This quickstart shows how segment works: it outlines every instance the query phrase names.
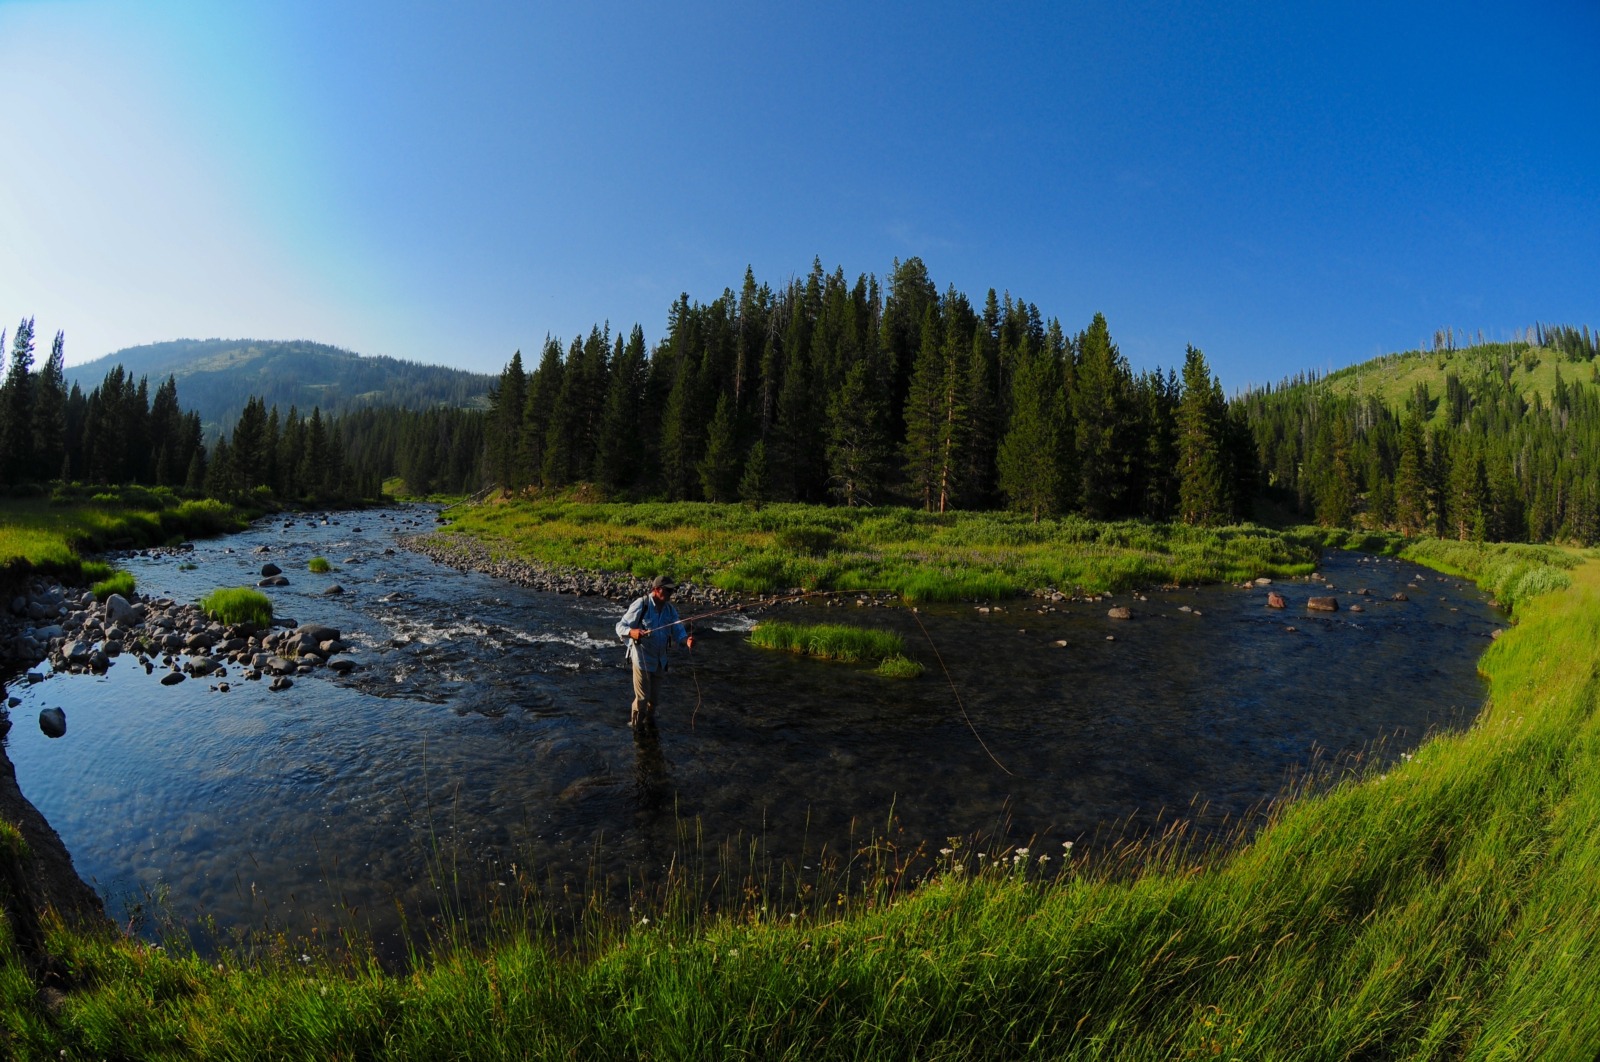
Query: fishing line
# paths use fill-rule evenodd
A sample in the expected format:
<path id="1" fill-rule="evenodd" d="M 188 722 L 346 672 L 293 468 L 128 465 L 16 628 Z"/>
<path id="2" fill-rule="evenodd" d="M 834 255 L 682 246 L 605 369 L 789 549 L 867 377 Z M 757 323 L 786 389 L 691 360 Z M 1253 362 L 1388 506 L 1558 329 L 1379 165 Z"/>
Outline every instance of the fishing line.
<path id="1" fill-rule="evenodd" d="M 969 716 L 952 676 L 935 644 L 915 608 L 911 608 L 910 612 L 921 630 L 944 673 L 952 693 L 970 730 L 982 749 L 1001 771 L 1009 776 L 1015 775 L 996 757 L 983 740 Z"/>

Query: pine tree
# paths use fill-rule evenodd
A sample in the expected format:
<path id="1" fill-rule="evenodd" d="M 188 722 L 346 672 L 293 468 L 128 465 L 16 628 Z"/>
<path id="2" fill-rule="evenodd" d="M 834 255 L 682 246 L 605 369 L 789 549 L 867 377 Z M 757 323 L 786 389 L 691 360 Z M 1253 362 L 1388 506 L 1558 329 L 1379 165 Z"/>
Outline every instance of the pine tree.
<path id="1" fill-rule="evenodd" d="M 830 490 L 841 503 L 850 506 L 871 505 L 882 489 L 888 468 L 890 449 L 882 424 L 883 401 L 875 392 L 871 362 L 863 358 L 852 367 L 828 407 L 828 426 L 826 450 Z"/>
<path id="2" fill-rule="evenodd" d="M 921 342 L 913 363 L 904 415 L 905 435 L 902 450 L 906 486 L 928 512 L 934 510 L 936 499 L 942 512 L 947 495 L 948 473 L 946 467 L 945 425 L 950 375 L 937 308 L 931 304 L 925 310 L 921 330 Z"/>
<path id="3" fill-rule="evenodd" d="M 705 452 L 698 465 L 698 472 L 704 499 L 711 502 L 723 502 L 732 500 L 735 494 L 739 470 L 735 445 L 735 428 L 732 397 L 727 392 L 719 397 L 709 429 Z"/>
<path id="4" fill-rule="evenodd" d="M 489 466 L 495 483 L 509 492 L 516 493 L 526 484 L 519 459 L 519 448 L 522 437 L 523 418 L 527 399 L 527 381 L 519 348 L 489 392 L 489 414 L 493 427 L 489 435 Z"/>
<path id="5" fill-rule="evenodd" d="M 769 481 L 770 477 L 765 440 L 758 439 L 753 445 L 746 458 L 739 485 L 739 494 L 741 501 L 753 506 L 758 507 L 770 498 Z"/>
<path id="6" fill-rule="evenodd" d="M 1097 313 L 1088 329 L 1079 335 L 1072 407 L 1076 461 L 1080 486 L 1079 503 L 1090 518 L 1105 519 L 1121 513 L 1124 503 L 1128 454 L 1125 426 L 1128 414 L 1129 371 L 1116 346 L 1111 341 L 1104 316 Z"/>
<path id="7" fill-rule="evenodd" d="M 13 340 L 10 363 L 0 390 L 0 453 L 0 478 L 9 483 L 23 483 L 41 478 L 36 459 L 34 431 L 35 385 L 32 372 L 34 345 L 34 320 L 26 317 L 19 323 Z"/>
<path id="8" fill-rule="evenodd" d="M 66 412 L 67 392 L 64 379 L 64 333 L 58 330 L 52 344 L 51 354 L 36 378 L 34 432 L 36 443 L 35 458 L 40 479 L 55 474 L 63 467 L 66 455 Z"/>
<path id="9" fill-rule="evenodd" d="M 1061 490 L 1059 468 L 1061 417 L 1062 407 L 1059 392 L 1059 372 L 1045 352 L 1035 353 L 1026 337 L 1013 363 L 1010 422 L 998 450 L 998 481 L 1010 509 L 1030 513 L 1036 521 L 1059 510 Z"/>
<path id="10" fill-rule="evenodd" d="M 1218 387 L 1214 382 L 1202 352 L 1191 345 L 1187 348 L 1182 380 L 1182 396 L 1177 413 L 1179 490 L 1179 517 L 1185 524 L 1211 526 L 1227 522 L 1232 512 L 1223 444 L 1226 408 Z"/>

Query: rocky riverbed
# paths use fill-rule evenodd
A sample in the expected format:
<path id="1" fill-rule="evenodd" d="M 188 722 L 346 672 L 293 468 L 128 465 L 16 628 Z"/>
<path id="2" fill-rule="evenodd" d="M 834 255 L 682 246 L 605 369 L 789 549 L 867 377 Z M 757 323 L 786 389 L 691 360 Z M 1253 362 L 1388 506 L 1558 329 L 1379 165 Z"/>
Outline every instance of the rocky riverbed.
<path id="1" fill-rule="evenodd" d="M 361 662 L 336 627 L 281 618 L 268 627 L 251 624 L 225 624 L 207 616 L 197 605 L 162 597 L 110 595 L 102 602 L 87 590 L 69 588 L 49 580 L 33 579 L 10 599 L 5 632 L 0 635 L 0 652 L 14 666 L 27 667 L 24 682 L 39 682 L 44 676 L 35 666 L 46 661 L 56 673 L 103 673 L 120 660 L 130 660 L 151 674 L 161 669 L 163 684 L 172 685 L 192 679 L 208 682 L 216 692 L 229 692 L 231 680 L 267 680 L 274 691 L 292 687 L 294 677 L 323 667 L 342 674 L 360 668 Z M 66 727 L 61 716 L 41 713 L 40 728 L 59 737 Z M 0 734 L 10 725 L 0 723 Z"/>

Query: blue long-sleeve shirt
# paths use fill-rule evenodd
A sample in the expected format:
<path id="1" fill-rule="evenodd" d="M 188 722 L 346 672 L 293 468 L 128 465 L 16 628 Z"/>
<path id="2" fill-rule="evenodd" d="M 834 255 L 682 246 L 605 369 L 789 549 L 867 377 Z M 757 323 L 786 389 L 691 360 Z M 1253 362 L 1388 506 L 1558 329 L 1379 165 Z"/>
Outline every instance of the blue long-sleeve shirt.
<path id="1" fill-rule="evenodd" d="M 634 665 L 647 672 L 659 672 L 668 670 L 667 652 L 671 645 L 687 640 L 689 633 L 680 619 L 675 607 L 669 600 L 657 605 L 652 595 L 647 594 L 633 602 L 616 625 L 617 636 L 627 639 L 628 658 Z M 633 640 L 628 632 L 636 626 L 648 632 L 638 640 Z"/>

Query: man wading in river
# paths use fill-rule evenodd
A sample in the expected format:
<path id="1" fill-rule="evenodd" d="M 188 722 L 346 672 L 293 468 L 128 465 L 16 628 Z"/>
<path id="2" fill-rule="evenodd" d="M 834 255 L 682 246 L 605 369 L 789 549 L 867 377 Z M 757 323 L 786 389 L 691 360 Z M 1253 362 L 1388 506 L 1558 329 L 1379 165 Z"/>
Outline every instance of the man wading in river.
<path id="1" fill-rule="evenodd" d="M 667 575 L 658 575 L 652 582 L 650 592 L 632 603 L 616 626 L 617 635 L 628 640 L 627 653 L 632 666 L 634 696 L 629 726 L 653 725 L 664 673 L 668 670 L 667 654 L 670 647 L 679 641 L 692 650 L 693 639 L 670 600 L 677 584 Z"/>

